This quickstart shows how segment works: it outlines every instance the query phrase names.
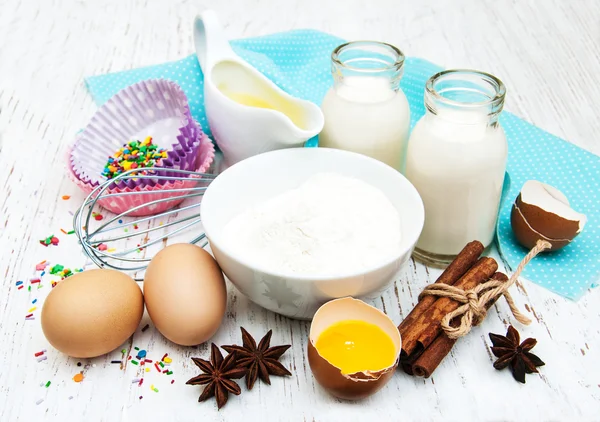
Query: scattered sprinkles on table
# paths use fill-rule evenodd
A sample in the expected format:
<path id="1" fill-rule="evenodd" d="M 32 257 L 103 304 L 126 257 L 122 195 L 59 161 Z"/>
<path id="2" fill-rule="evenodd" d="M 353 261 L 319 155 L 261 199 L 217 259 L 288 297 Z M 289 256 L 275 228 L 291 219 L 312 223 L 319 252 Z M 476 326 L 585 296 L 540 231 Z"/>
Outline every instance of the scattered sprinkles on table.
<path id="1" fill-rule="evenodd" d="M 34 354 L 34 357 L 36 357 L 38 363 L 43 361 L 46 360 L 47 360 L 47 356 L 44 354 L 48 351 L 46 349 L 42 349 L 42 350 Z"/>
<path id="2" fill-rule="evenodd" d="M 140 169 L 160 165 L 162 159 L 167 158 L 167 151 L 152 143 L 152 137 L 147 137 L 144 141 L 140 142 L 139 140 L 131 141 L 127 143 L 112 155 L 108 160 L 102 173 L 107 179 L 111 179 L 124 172 L 134 169 Z M 141 171 L 142 174 L 148 174 L 144 171 Z"/>
<path id="3" fill-rule="evenodd" d="M 166 352 L 160 360 L 147 359 L 148 354 L 147 350 L 134 347 L 132 351 L 136 352 L 128 355 L 126 349 L 121 350 L 122 360 L 112 360 L 111 363 L 116 364 L 120 364 L 120 369 L 123 369 L 123 363 L 127 361 L 136 366 L 135 375 L 131 380 L 131 384 L 137 384 L 138 387 L 141 387 L 145 380 L 144 376 L 148 375 L 152 366 L 154 367 L 159 374 L 170 376 L 174 374 L 170 367 L 172 360 Z M 150 389 L 155 392 L 160 392 L 154 383 L 150 385 Z M 171 379 L 169 384 L 174 384 L 175 379 Z M 147 323 L 144 328 L 148 327 Z"/>
<path id="4" fill-rule="evenodd" d="M 37 271 L 44 271 L 49 264 L 45 259 L 44 261 L 40 262 L 41 263 L 36 264 L 35 269 Z"/>
<path id="5" fill-rule="evenodd" d="M 43 260 L 34 266 L 35 272 L 31 278 L 26 278 L 16 281 L 16 286 L 19 291 L 27 287 L 27 291 L 43 289 L 42 282 L 51 282 L 52 289 L 61 281 L 77 273 L 84 271 L 84 268 L 68 268 L 61 264 L 52 263 L 47 260 Z M 124 364 L 129 360 L 136 368 L 136 377 L 131 381 L 141 387 L 144 383 L 144 376 L 154 377 L 149 373 L 154 365 L 159 374 L 155 376 L 173 375 L 170 366 L 172 359 L 165 353 L 160 360 L 148 359 L 148 351 L 135 346 L 135 361 L 132 356 L 128 356 L 127 349 L 121 350 L 122 360 L 112 360 L 111 364 L 119 364 L 121 370 L 125 369 Z M 86 378 L 85 370 L 91 366 L 96 368 L 96 365 L 85 365 L 77 361 L 76 366 L 83 369 L 73 375 L 71 379 L 76 383 L 81 383 Z M 33 298 L 26 309 L 25 320 L 35 320 L 34 314 L 38 309 L 38 298 Z M 53 234 L 39 241 L 43 246 L 58 245 L 59 239 Z M 43 349 L 32 354 L 38 363 L 48 360 L 47 350 Z M 102 243 L 95 246 L 102 251 L 114 251 L 116 248 L 110 248 Z M 40 382 L 40 387 L 46 389 L 51 386 L 52 381 Z M 93 218 L 97 221 L 103 220 L 104 216 L 98 213 L 93 213 Z M 66 235 L 75 234 L 74 230 L 67 230 L 60 228 L 61 232 Z M 157 383 L 149 385 L 152 391 L 158 393 Z M 145 324 L 141 330 L 143 332 L 147 331 L 151 325 Z M 37 406 L 44 402 L 45 398 L 39 398 L 36 402 Z M 63 201 L 71 198 L 67 195 L 63 195 Z M 133 224 L 133 229 L 138 230 L 140 226 Z M 170 377 L 170 385 L 176 381 Z M 124 220 L 120 219 L 118 224 L 124 224 Z M 73 396 L 67 398 L 72 401 Z M 140 394 L 139 399 L 143 398 Z"/>
<path id="6" fill-rule="evenodd" d="M 25 320 L 35 320 L 33 312 L 37 310 L 37 306 L 35 306 L 36 301 L 37 303 L 37 299 L 32 300 L 32 304 L 33 306 L 29 308 L 25 317 Z M 36 357 L 40 355 L 36 354 Z"/>
<path id="7" fill-rule="evenodd" d="M 52 234 L 44 239 L 43 239 L 39 241 L 42 245 L 48 247 L 46 246 L 52 245 L 57 246 L 59 243 L 59 239 Z"/>
<path id="8" fill-rule="evenodd" d="M 60 280 L 55 280 L 51 281 L 51 287 L 53 288 L 61 281 L 76 273 L 84 271 L 83 268 L 76 268 L 72 270 L 70 268 L 66 268 L 62 265 L 58 264 L 50 267 L 50 263 L 45 260 L 35 265 L 35 272 L 41 272 L 39 276 L 35 276 L 29 279 L 29 284 L 27 287 L 27 291 L 38 290 L 43 288 L 43 277 L 48 274 L 60 277 Z M 27 320 L 31 320 L 35 319 L 32 314 L 33 311 L 37 309 L 37 307 L 31 307 L 27 313 L 26 318 Z M 17 290 L 22 290 L 25 286 L 24 280 L 20 280 L 16 282 Z M 37 299 L 33 299 L 32 304 L 33 305 L 37 303 Z"/>
<path id="9" fill-rule="evenodd" d="M 42 280 L 44 275 L 46 275 L 46 270 L 51 264 L 45 260 L 35 265 L 35 272 L 41 272 L 40 275 L 29 279 L 28 292 L 32 292 L 32 290 L 39 290 L 43 288 Z M 51 287 L 53 288 L 61 281 L 69 277 L 75 273 L 82 272 L 84 269 L 76 269 L 72 270 L 59 264 L 57 264 L 49 268 L 48 273 L 51 275 L 60 277 L 60 280 L 55 280 L 51 281 Z M 27 321 L 36 320 L 34 312 L 38 309 L 37 303 L 38 299 L 34 298 L 26 312 L 25 319 Z M 22 290 L 26 284 L 20 279 L 16 284 L 18 290 Z M 40 355 L 36 354 L 39 363 L 40 362 L 47 359 L 40 351 Z"/>
<path id="10" fill-rule="evenodd" d="M 63 265 L 57 264 L 50 268 L 50 274 L 59 276 L 61 281 L 73 275 L 74 273 L 78 273 L 83 271 L 83 269 L 81 268 L 72 270 L 69 268 L 65 268 Z M 52 287 L 55 287 L 57 283 L 58 282 L 54 281 L 52 283 Z"/>

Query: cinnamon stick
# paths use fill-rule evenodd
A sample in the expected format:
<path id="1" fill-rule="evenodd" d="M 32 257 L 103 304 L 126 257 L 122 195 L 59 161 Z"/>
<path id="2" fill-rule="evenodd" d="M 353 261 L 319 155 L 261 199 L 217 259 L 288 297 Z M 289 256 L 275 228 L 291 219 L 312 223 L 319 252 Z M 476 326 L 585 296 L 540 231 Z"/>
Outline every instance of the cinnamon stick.
<path id="1" fill-rule="evenodd" d="M 411 360 L 414 356 L 419 355 L 432 343 L 442 330 L 441 325 L 441 321 L 445 315 L 457 309 L 461 304 L 447 297 L 440 297 L 420 316 L 416 319 L 410 328 L 405 334 L 402 339 L 402 349 L 401 356 Z M 498 268 L 497 262 L 493 258 L 485 257 L 481 257 L 477 262 L 466 274 L 457 281 L 454 285 L 464 290 L 468 290 L 483 282 L 488 280 L 495 273 Z"/>
<path id="2" fill-rule="evenodd" d="M 482 243 L 478 241 L 472 241 L 465 246 L 452 262 L 444 271 L 435 282 L 449 285 L 453 285 L 457 281 L 473 266 L 485 248 Z M 413 324 L 438 298 L 431 295 L 427 295 L 422 298 L 408 315 L 401 323 L 398 328 L 402 337 L 406 334 L 407 330 L 410 330 Z"/>
<path id="3" fill-rule="evenodd" d="M 430 345 L 415 361 L 411 366 L 410 371 L 415 375 L 427 378 L 432 374 L 452 348 L 458 339 L 451 339 L 442 331 Z M 508 276 L 500 272 L 496 272 L 491 278 L 495 280 L 504 282 L 508 280 Z M 494 305 L 498 298 L 495 298 L 487 303 L 485 306 L 487 311 Z M 451 321 L 451 325 L 458 325 L 458 321 Z"/>

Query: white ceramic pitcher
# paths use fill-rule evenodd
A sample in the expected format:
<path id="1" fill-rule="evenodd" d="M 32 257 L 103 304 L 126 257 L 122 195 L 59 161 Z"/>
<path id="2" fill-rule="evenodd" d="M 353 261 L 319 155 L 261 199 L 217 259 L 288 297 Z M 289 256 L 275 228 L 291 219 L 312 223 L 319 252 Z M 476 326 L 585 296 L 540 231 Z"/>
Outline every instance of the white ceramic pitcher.
<path id="1" fill-rule="evenodd" d="M 204 93 L 205 109 L 213 136 L 223 155 L 226 166 L 231 166 L 237 162 L 254 155 L 272 150 L 302 146 L 304 142 L 318 134 L 323 128 L 324 118 L 320 108 L 314 103 L 293 97 L 282 90 L 258 71 L 233 52 L 214 11 L 208 10 L 197 16 L 194 25 L 194 39 L 197 56 L 204 75 Z"/>

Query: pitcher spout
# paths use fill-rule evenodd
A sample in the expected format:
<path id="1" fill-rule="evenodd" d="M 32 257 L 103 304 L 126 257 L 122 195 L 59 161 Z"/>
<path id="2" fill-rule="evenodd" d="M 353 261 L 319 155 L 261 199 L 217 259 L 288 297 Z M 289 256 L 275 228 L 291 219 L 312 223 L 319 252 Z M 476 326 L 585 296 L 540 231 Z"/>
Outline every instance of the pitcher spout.
<path id="1" fill-rule="evenodd" d="M 309 139 L 319 134 L 323 128 L 324 124 L 324 116 L 319 106 L 307 100 L 298 100 L 302 102 L 302 106 L 304 110 L 304 123 L 301 127 L 294 124 L 295 136 L 299 139 Z"/>

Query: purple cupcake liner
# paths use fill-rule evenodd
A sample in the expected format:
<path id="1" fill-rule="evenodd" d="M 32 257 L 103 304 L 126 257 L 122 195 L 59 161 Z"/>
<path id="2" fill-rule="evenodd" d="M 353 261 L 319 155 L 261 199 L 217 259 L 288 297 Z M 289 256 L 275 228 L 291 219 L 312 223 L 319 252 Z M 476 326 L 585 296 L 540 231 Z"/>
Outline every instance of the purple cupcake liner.
<path id="1" fill-rule="evenodd" d="M 152 79 L 137 83 L 122 90 L 114 96 L 105 104 L 99 108 L 88 124 L 78 136 L 70 151 L 69 158 L 70 169 L 74 176 L 82 182 L 94 187 L 107 180 L 102 174 L 107 158 L 129 141 L 134 140 L 144 140 L 148 135 L 152 137 L 154 143 L 167 150 L 168 157 L 162 160 L 159 166 L 165 170 L 157 171 L 156 175 L 167 176 L 175 175 L 168 169 L 177 169 L 194 171 L 198 168 L 200 158 L 198 154 L 203 133 L 201 127 L 191 116 L 187 98 L 179 86 L 171 81 L 160 79 Z M 139 186 L 153 186 L 167 181 L 144 178 L 115 183 L 111 188 L 133 189 Z"/>
<path id="2" fill-rule="evenodd" d="M 143 186 L 139 185 L 132 188 L 126 186 L 119 188 L 113 183 L 105 193 L 106 197 L 98 199 L 98 204 L 116 214 L 127 212 L 129 216 L 145 216 L 163 212 L 176 206 L 184 200 L 185 189 L 195 187 L 201 178 L 196 174 L 187 178 L 170 181 L 163 185 L 156 183 Z M 198 166 L 195 171 L 199 173 L 208 173 L 215 157 L 214 143 L 203 133 L 199 139 Z M 69 178 L 87 194 L 91 193 L 95 187 L 78 179 L 69 166 L 67 172 Z M 163 200 L 169 198 L 173 199 L 144 207 L 143 205 L 158 200 Z M 178 193 L 164 192 L 165 189 L 179 189 Z M 137 206 L 143 206 L 133 213 L 129 211 Z M 71 156 L 68 150 L 66 156 Z M 127 195 L 118 195 L 121 193 L 127 193 Z M 132 194 L 139 191 L 139 195 Z M 115 193 L 117 196 L 110 196 Z"/>
<path id="3" fill-rule="evenodd" d="M 172 150 L 167 152 L 168 158 L 162 160 L 161 164 L 156 166 L 165 169 L 160 171 L 154 173 L 159 176 L 163 176 L 186 177 L 180 173 L 169 171 L 169 169 L 178 169 L 192 171 L 196 171 L 200 165 L 201 156 L 198 152 L 201 145 L 201 141 L 205 135 L 198 124 L 194 121 L 195 131 L 193 128 L 186 136 L 180 135 L 177 138 L 180 144 L 174 145 Z M 110 189 L 124 189 L 126 188 L 133 189 L 139 186 L 148 186 L 163 185 L 169 182 L 169 180 L 144 178 L 143 180 L 137 179 L 121 180 L 110 185 Z"/>

